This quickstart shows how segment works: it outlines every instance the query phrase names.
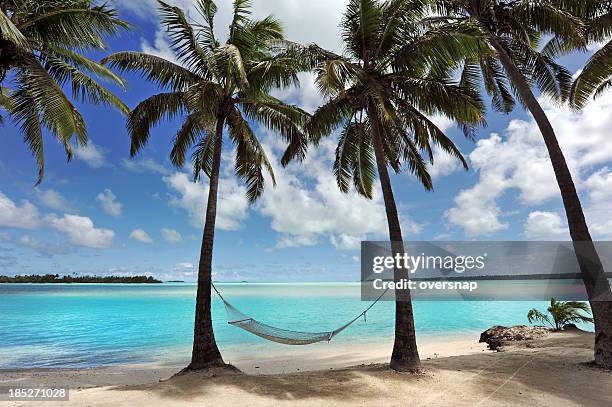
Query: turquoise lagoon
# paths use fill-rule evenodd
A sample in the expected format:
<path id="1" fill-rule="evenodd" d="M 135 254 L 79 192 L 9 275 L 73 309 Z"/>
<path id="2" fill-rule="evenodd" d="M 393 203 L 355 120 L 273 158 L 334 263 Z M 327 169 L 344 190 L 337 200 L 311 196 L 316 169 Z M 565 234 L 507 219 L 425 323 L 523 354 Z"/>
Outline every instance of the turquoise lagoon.
<path id="1" fill-rule="evenodd" d="M 88 284 L 0 284 L 0 369 L 44 367 L 89 367 L 122 364 L 158 364 L 181 365 L 188 361 L 192 341 L 195 284 L 167 283 L 154 285 Z M 333 330 L 355 317 L 370 304 L 361 300 L 359 283 L 296 283 L 278 284 L 228 283 L 218 285 L 226 299 L 246 314 L 268 324 L 288 329 L 313 332 Z M 493 325 L 527 324 L 526 315 L 530 308 L 546 309 L 547 302 L 415 301 L 414 306 L 417 331 L 420 340 L 454 338 L 469 336 L 478 339 L 478 333 Z M 388 341 L 393 336 L 394 302 L 379 302 L 367 315 L 367 321 L 358 321 L 333 340 L 347 344 Z M 213 316 L 216 337 L 222 352 L 255 352 L 280 350 L 290 351 L 287 346 L 268 342 L 227 324 L 223 302 L 214 297 Z"/>

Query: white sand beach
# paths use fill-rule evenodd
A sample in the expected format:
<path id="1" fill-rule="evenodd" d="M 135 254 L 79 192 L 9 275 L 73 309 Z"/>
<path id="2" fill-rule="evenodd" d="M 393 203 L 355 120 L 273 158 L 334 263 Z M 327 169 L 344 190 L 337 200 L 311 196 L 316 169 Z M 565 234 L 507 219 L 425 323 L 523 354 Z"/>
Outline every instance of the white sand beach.
<path id="1" fill-rule="evenodd" d="M 485 350 L 485 344 L 477 344 L 477 338 L 421 344 L 421 353 L 425 372 L 421 375 L 400 374 L 385 368 L 389 350 L 384 347 L 345 347 L 344 352 L 338 352 L 337 346 L 327 353 L 323 346 L 311 351 L 291 348 L 285 353 L 268 357 L 260 354 L 258 358 L 231 360 L 244 374 L 195 373 L 172 377 L 180 367 L 138 366 L 86 369 L 2 371 L 0 375 L 1 386 L 22 384 L 71 387 L 70 402 L 53 402 L 53 406 L 179 406 L 192 405 L 255 406 L 352 406 L 356 405 L 379 406 L 421 405 L 426 406 L 472 406 L 477 405 L 514 406 L 519 405 L 542 406 L 599 406 L 612 405 L 612 373 L 593 368 L 588 363 L 592 358 L 592 334 L 583 332 L 552 333 L 545 339 L 522 342 L 498 352 Z M 40 402 L 3 402 L 8 406 L 41 406 Z"/>

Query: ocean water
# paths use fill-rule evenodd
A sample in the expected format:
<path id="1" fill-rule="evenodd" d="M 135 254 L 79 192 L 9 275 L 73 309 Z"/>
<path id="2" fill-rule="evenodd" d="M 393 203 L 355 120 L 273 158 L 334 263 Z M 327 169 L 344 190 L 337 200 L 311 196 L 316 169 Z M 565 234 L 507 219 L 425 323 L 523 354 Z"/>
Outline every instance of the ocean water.
<path id="1" fill-rule="evenodd" d="M 184 364 L 189 357 L 193 332 L 193 318 L 196 288 L 194 284 L 166 283 L 153 285 L 90 284 L 0 284 L 0 368 L 61 367 L 88 367 L 121 364 Z M 244 313 L 263 322 L 282 328 L 312 332 L 333 330 L 360 314 L 370 303 L 360 301 L 360 286 L 356 283 L 244 284 L 217 284 L 225 298 Z M 417 333 L 420 339 L 432 337 L 441 338 L 469 335 L 477 341 L 478 333 L 493 325 L 527 324 L 526 313 L 534 306 L 545 312 L 548 302 L 418 301 L 414 303 Z M 221 301 L 215 297 L 213 304 L 213 320 L 217 342 L 222 351 L 255 352 L 279 349 L 288 346 L 269 342 L 227 324 L 225 310 Z M 336 337 L 334 341 L 348 343 L 388 340 L 393 336 L 394 302 L 379 302 L 367 315 L 367 321 L 360 320 Z"/>

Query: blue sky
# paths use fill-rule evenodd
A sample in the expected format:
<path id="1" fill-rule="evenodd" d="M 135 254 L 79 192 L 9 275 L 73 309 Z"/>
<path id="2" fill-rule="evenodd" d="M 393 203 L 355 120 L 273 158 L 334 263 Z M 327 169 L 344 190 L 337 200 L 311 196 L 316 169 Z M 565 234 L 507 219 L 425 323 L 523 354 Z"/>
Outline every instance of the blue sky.
<path id="1" fill-rule="evenodd" d="M 91 143 L 70 163 L 66 163 L 63 149 L 50 138 L 46 139 L 46 181 L 35 189 L 36 165 L 10 121 L 3 126 L 3 143 L 0 152 L 0 274 L 48 273 L 107 274 L 150 274 L 165 279 L 194 280 L 202 229 L 207 185 L 191 183 L 188 168 L 178 170 L 169 165 L 167 158 L 178 122 L 164 123 L 153 130 L 150 144 L 137 159 L 129 159 L 129 142 L 123 117 L 111 109 L 85 105 L 79 107 L 87 121 Z M 347 281 L 359 279 L 359 242 L 364 239 L 383 240 L 387 237 L 384 209 L 379 194 L 371 201 L 338 192 L 331 171 L 335 138 L 329 138 L 301 164 L 282 169 L 277 162 L 283 144 L 265 129 L 257 130 L 275 164 L 278 188 L 269 188 L 257 205 L 249 206 L 244 195 L 244 185 L 232 175 L 231 149 L 225 152 L 214 257 L 215 279 L 227 281 Z M 466 173 L 449 157 L 440 154 L 433 169 L 436 192 L 426 192 L 407 174 L 395 176 L 393 180 L 406 240 L 485 240 L 568 239 L 559 192 L 537 128 L 527 113 L 517 110 L 509 116 L 488 112 L 488 127 L 479 131 L 476 143 L 465 141 L 459 132 L 441 118 L 439 122 L 457 142 L 472 166 Z M 594 237 L 602 240 L 612 237 L 609 209 L 612 202 L 612 141 L 610 135 L 612 94 L 606 94 L 579 113 L 542 101 L 554 124 L 576 180 Z M 326 47 L 338 49 L 337 25 L 344 2 L 285 0 L 255 1 L 255 15 L 274 14 L 286 24 L 288 37 L 301 42 L 315 41 Z M 119 2 L 120 15 L 134 24 L 136 29 L 111 41 L 111 51 L 143 50 L 172 58 L 150 1 Z M 302 88 L 279 91 L 279 96 L 312 110 L 320 100 L 308 75 L 304 75 Z M 116 90 L 130 107 L 159 90 L 135 76 L 128 75 L 128 92 Z M 219 1 L 219 27 L 228 27 L 229 0 Z M 575 73 L 586 55 L 573 55 L 562 60 Z M 184 9 L 190 10 L 190 0 L 176 0 Z"/>

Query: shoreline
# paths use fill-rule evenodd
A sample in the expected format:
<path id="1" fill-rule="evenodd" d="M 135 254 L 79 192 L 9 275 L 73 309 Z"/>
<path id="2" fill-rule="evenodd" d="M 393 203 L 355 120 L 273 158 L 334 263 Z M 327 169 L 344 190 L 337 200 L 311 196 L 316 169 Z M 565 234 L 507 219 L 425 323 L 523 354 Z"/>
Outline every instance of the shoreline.
<path id="1" fill-rule="evenodd" d="M 373 338 L 355 343 L 346 341 L 321 343 L 304 346 L 262 345 L 246 350 L 237 350 L 239 346 L 221 347 L 221 351 L 225 361 L 249 375 L 267 375 L 340 369 L 352 366 L 387 363 L 391 353 L 394 338 Z M 167 375 L 171 376 L 187 365 L 189 354 L 185 353 L 185 363 L 162 360 L 150 363 L 122 364 L 87 367 L 45 367 L 0 369 L 0 384 L 6 383 L 7 377 L 21 377 L 31 375 L 38 378 L 53 376 L 65 376 L 73 379 L 81 374 L 88 376 L 93 380 L 84 380 L 79 387 L 89 387 L 90 382 L 94 383 L 123 384 L 111 382 L 112 376 L 128 375 L 132 378 L 126 384 L 142 384 L 154 377 Z M 475 354 L 486 350 L 486 344 L 478 342 L 478 334 L 469 334 L 463 333 L 459 335 L 423 335 L 417 340 L 421 359 L 428 360 L 445 357 Z"/>
<path id="2" fill-rule="evenodd" d="M 395 406 L 410 404 L 433 406 L 463 406 L 486 405 L 514 407 L 518 405 L 543 406 L 593 406 L 612 405 L 612 372 L 591 368 L 593 333 L 577 332 L 552 333 L 543 339 L 512 343 L 501 352 L 485 351 L 476 347 L 477 337 L 469 343 L 454 342 L 420 344 L 424 373 L 419 375 L 401 374 L 388 369 L 386 363 L 368 363 L 346 366 L 351 360 L 342 355 L 320 354 L 318 369 L 280 374 L 265 374 L 260 370 L 251 374 L 248 361 L 240 361 L 236 364 L 244 370 L 243 374 L 213 371 L 188 373 L 172 377 L 179 369 L 165 368 L 120 367 L 85 369 L 38 369 L 12 372 L 0 371 L 0 385 L 70 386 L 70 401 L 52 403 L 58 406 L 76 407 L 87 406 L 123 406 L 146 405 L 150 407 L 197 405 L 250 406 L 352 406 L 357 404 Z M 9 402 L 9 406 L 39 406 L 40 402 Z M 341 357 L 345 366 L 324 369 L 324 363 L 337 363 Z M 372 361 L 381 355 L 369 350 Z M 305 355 L 293 358 L 303 364 Z M 431 358 L 426 355 L 433 351 L 438 356 Z M 357 356 L 354 348 L 350 355 Z"/>

